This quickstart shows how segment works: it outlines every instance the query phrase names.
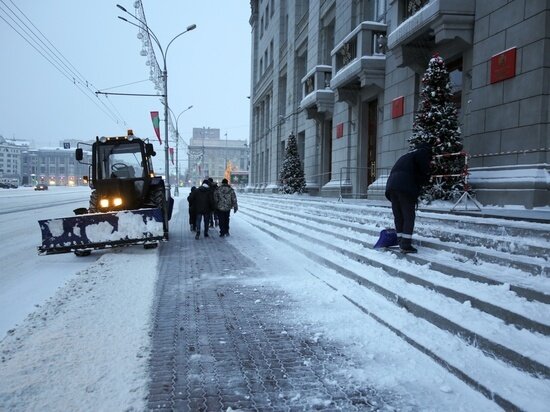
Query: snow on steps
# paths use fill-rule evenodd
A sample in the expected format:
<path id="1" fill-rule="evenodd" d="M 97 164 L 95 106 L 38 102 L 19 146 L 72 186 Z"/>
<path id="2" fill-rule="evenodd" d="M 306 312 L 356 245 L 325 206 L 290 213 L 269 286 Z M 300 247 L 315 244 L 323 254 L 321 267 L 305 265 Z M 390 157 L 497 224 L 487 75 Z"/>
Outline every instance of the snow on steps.
<path id="1" fill-rule="evenodd" d="M 451 250 L 456 243 L 461 247 L 461 255 L 470 258 L 482 256 L 484 260 L 498 263 L 505 259 L 509 261 L 508 265 L 536 275 L 540 274 L 550 276 L 548 250 L 550 246 L 550 225 L 539 225 L 531 223 L 452 215 L 440 213 L 418 211 L 415 230 L 415 238 L 420 244 L 434 248 Z M 393 216 L 390 208 L 378 206 L 362 206 L 315 200 L 305 200 L 289 199 L 282 201 L 276 197 L 264 197 L 260 200 L 265 207 L 276 203 L 278 208 L 286 208 L 290 211 L 296 210 L 295 203 L 299 204 L 301 209 L 312 215 L 338 219 L 345 222 L 366 226 L 366 231 L 378 235 L 380 230 L 386 227 L 393 227 Z M 483 255 L 485 251 L 490 251 L 490 254 Z M 467 244 L 471 248 L 464 248 Z"/>
<path id="2" fill-rule="evenodd" d="M 270 196 L 241 196 L 241 211 L 251 223 L 275 237 L 290 244 L 311 258 L 366 287 L 355 296 L 345 296 L 350 302 L 448 369 L 452 373 L 506 409 L 525 409 L 521 406 L 539 403 L 541 411 L 550 403 L 550 321 L 548 278 L 540 275 L 548 273 L 548 247 L 544 248 L 545 234 L 512 225 L 513 230 L 503 226 L 508 222 L 500 222 L 490 225 L 472 222 L 454 224 L 444 223 L 447 236 L 460 236 L 466 225 L 470 225 L 470 242 L 477 237 L 484 246 L 484 253 L 475 252 L 480 245 L 457 243 L 447 244 L 427 235 L 444 232 L 435 228 L 441 218 L 418 219 L 417 231 L 423 232 L 422 248 L 417 256 L 392 256 L 390 252 L 371 250 L 382 227 L 391 226 L 391 211 L 335 205 L 316 201 L 303 201 L 288 197 L 277 197 L 276 203 Z M 516 250 L 530 251 L 528 245 L 543 249 L 545 253 L 536 258 L 489 249 L 492 242 L 484 242 L 499 232 L 514 233 L 524 239 L 501 239 L 509 244 L 521 244 Z M 342 259 L 330 260 L 323 257 L 336 249 Z M 436 340 L 429 337 L 435 335 L 450 335 Z M 433 342 L 454 342 L 444 347 Z M 499 275 L 507 272 L 505 281 L 499 281 Z M 400 316 L 383 315 L 400 310 Z M 418 275 L 417 265 L 422 265 L 422 277 Z M 448 264 L 452 255 L 457 265 Z M 519 260 L 523 271 L 513 264 Z M 418 327 L 411 327 L 411 316 Z M 379 304 L 373 306 L 373 296 Z M 434 251 L 423 251 L 432 246 Z M 365 293 L 373 294 L 366 300 Z M 410 270 L 412 262 L 416 270 Z"/>

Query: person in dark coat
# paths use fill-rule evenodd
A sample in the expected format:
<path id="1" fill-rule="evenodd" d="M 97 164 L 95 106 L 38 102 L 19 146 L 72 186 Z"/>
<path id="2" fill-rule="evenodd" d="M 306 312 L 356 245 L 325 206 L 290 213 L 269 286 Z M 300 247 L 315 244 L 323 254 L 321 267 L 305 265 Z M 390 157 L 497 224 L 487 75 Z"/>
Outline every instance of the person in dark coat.
<path id="1" fill-rule="evenodd" d="M 210 227 L 216 227 L 218 226 L 219 218 L 216 207 L 214 209 L 210 215 Z M 210 187 L 213 193 L 214 194 L 218 188 L 218 184 L 214 181 L 212 177 L 208 178 L 208 179 Z"/>
<path id="2" fill-rule="evenodd" d="M 187 200 L 189 204 L 189 209 L 188 207 L 189 213 L 189 222 L 190 228 L 192 232 L 196 232 L 196 214 L 194 210 L 193 206 L 191 202 L 191 194 L 196 190 L 197 190 L 196 186 L 191 186 L 191 191 L 187 198 Z"/>
<path id="3" fill-rule="evenodd" d="M 235 214 L 238 209 L 237 198 L 234 189 L 228 184 L 228 180 L 224 178 L 221 184 L 214 193 L 214 197 L 219 217 L 220 237 L 229 236 L 229 232 L 230 212 L 232 208 Z"/>
<path id="4" fill-rule="evenodd" d="M 190 195 L 190 203 L 193 205 L 194 213 L 196 213 L 196 220 L 195 222 L 196 234 L 195 238 L 199 240 L 201 228 L 201 221 L 204 221 L 204 237 L 208 237 L 209 221 L 210 214 L 215 207 L 214 202 L 213 194 L 210 188 L 208 180 L 204 180 L 201 186 Z"/>
<path id="5" fill-rule="evenodd" d="M 432 153 L 431 147 L 427 144 L 421 143 L 412 151 L 407 153 L 399 158 L 393 167 L 387 180 L 385 194 L 386 198 L 391 201 L 392 209 L 394 217 L 394 221 L 400 248 L 403 253 L 416 253 L 417 249 L 412 246 L 412 237 L 415 220 L 415 208 L 423 185 L 428 182 L 430 175 L 430 165 Z"/>

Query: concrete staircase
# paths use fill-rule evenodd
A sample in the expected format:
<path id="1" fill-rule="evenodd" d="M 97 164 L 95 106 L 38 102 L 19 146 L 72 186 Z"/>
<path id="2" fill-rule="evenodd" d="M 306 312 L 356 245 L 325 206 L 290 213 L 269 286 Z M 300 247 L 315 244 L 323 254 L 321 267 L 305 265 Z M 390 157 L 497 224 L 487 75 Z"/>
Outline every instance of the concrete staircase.
<path id="1" fill-rule="evenodd" d="M 357 282 L 357 295 L 344 296 L 360 309 L 468 384 L 507 410 L 548 410 L 550 397 L 550 224 L 503 219 L 462 216 L 430 211 L 418 211 L 414 241 L 419 247 L 419 254 L 406 256 L 396 252 L 371 249 L 383 228 L 393 227 L 392 213 L 389 207 L 370 205 L 365 201 L 346 202 L 301 196 L 278 196 L 239 194 L 239 212 L 253 225 L 300 251 L 312 259 Z M 329 258 L 336 252 L 338 259 Z"/>

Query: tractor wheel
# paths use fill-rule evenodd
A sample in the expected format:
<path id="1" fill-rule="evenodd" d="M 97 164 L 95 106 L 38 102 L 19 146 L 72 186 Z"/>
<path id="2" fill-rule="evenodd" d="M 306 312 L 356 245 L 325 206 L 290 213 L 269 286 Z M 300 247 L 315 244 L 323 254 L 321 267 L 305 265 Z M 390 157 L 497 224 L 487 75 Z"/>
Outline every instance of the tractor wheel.
<path id="1" fill-rule="evenodd" d="M 164 186 L 158 185 L 156 186 L 151 187 L 150 196 L 149 194 L 150 202 L 153 204 L 157 207 L 163 208 L 165 196 Z"/>
<path id="2" fill-rule="evenodd" d="M 150 203 L 156 207 L 161 209 L 163 218 L 163 222 L 167 221 L 165 214 L 165 204 L 166 202 L 164 186 L 162 185 L 157 185 L 150 188 L 149 199 Z M 164 222 L 164 228 L 166 232 L 166 225 Z"/>
<path id="3" fill-rule="evenodd" d="M 91 192 L 90 196 L 89 209 L 88 208 L 89 213 L 96 213 L 97 211 L 98 200 L 98 196 L 95 190 Z"/>
<path id="4" fill-rule="evenodd" d="M 87 249 L 83 249 L 85 250 L 75 250 L 74 253 L 76 256 L 81 257 L 89 256 L 91 254 L 91 250 Z"/>

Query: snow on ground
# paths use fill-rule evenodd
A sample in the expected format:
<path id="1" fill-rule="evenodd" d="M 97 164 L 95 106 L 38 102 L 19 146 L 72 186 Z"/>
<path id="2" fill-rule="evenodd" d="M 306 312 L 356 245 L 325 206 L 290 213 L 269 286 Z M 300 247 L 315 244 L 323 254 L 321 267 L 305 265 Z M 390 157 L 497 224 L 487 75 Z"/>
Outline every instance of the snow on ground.
<path id="1" fill-rule="evenodd" d="M 232 218 L 232 241 L 236 234 L 243 243 L 242 252 L 260 266 L 266 276 L 259 281 L 258 288 L 270 285 L 285 290 L 298 305 L 291 320 L 302 326 L 305 333 L 311 335 L 310 339 L 328 338 L 341 342 L 356 361 L 356 368 L 340 372 L 345 376 L 356 379 L 383 391 L 396 394 L 402 404 L 400 410 L 440 411 L 444 410 L 463 411 L 479 410 L 490 411 L 500 409 L 428 358 L 414 349 L 394 334 L 360 311 L 344 297 L 361 288 L 353 281 L 343 277 L 332 270 L 314 263 L 291 247 L 275 241 L 268 235 L 256 231 L 251 227 L 243 226 L 246 238 L 235 232 L 233 221 L 238 219 Z M 359 291 L 359 294 L 376 295 L 366 291 Z M 258 278 L 254 277 L 251 282 L 256 282 Z"/>
<path id="2" fill-rule="evenodd" d="M 157 252 L 148 253 L 140 248 L 129 248 L 103 255 L 97 262 L 75 274 L 55 295 L 33 313 L 2 342 L 0 382 L 0 409 L 14 411 L 90 411 L 95 410 L 116 411 L 143 410 L 147 376 L 146 368 L 149 349 L 150 314 L 156 276 Z"/>
<path id="3" fill-rule="evenodd" d="M 147 383 L 147 361 L 150 345 L 149 337 L 158 251 L 135 247 L 92 253 L 90 257 L 78 259 L 73 254 L 35 257 L 40 237 L 36 220 L 46 218 L 45 212 L 34 211 L 3 214 L 4 206 L 13 201 L 0 191 L 0 233 L 3 245 L 0 256 L 4 268 L 0 279 L 0 307 L 0 410 L 51 411 L 82 410 L 127 411 L 144 409 Z M 295 250 L 278 242 L 249 224 L 238 213 L 231 218 L 232 237 L 224 240 L 231 242 L 258 264 L 265 276 L 258 288 L 269 284 L 287 291 L 299 305 L 292 321 L 299 323 L 315 340 L 324 337 L 340 341 L 347 346 L 356 360 L 357 368 L 341 372 L 409 399 L 421 410 L 499 410 L 494 404 L 362 313 L 343 296 L 357 294 L 357 284 L 313 263 Z M 66 210 L 55 209 L 57 215 L 48 218 L 65 216 L 76 205 L 68 204 Z M 393 264 L 393 256 L 387 253 L 388 264 Z M 37 198 L 29 195 L 30 206 Z M 442 340 L 436 344 L 445 345 L 450 343 Z M 180 201 L 187 195 L 183 190 Z M 26 218 L 34 221 L 22 223 Z M 366 291 L 362 298 L 368 300 Z"/>

